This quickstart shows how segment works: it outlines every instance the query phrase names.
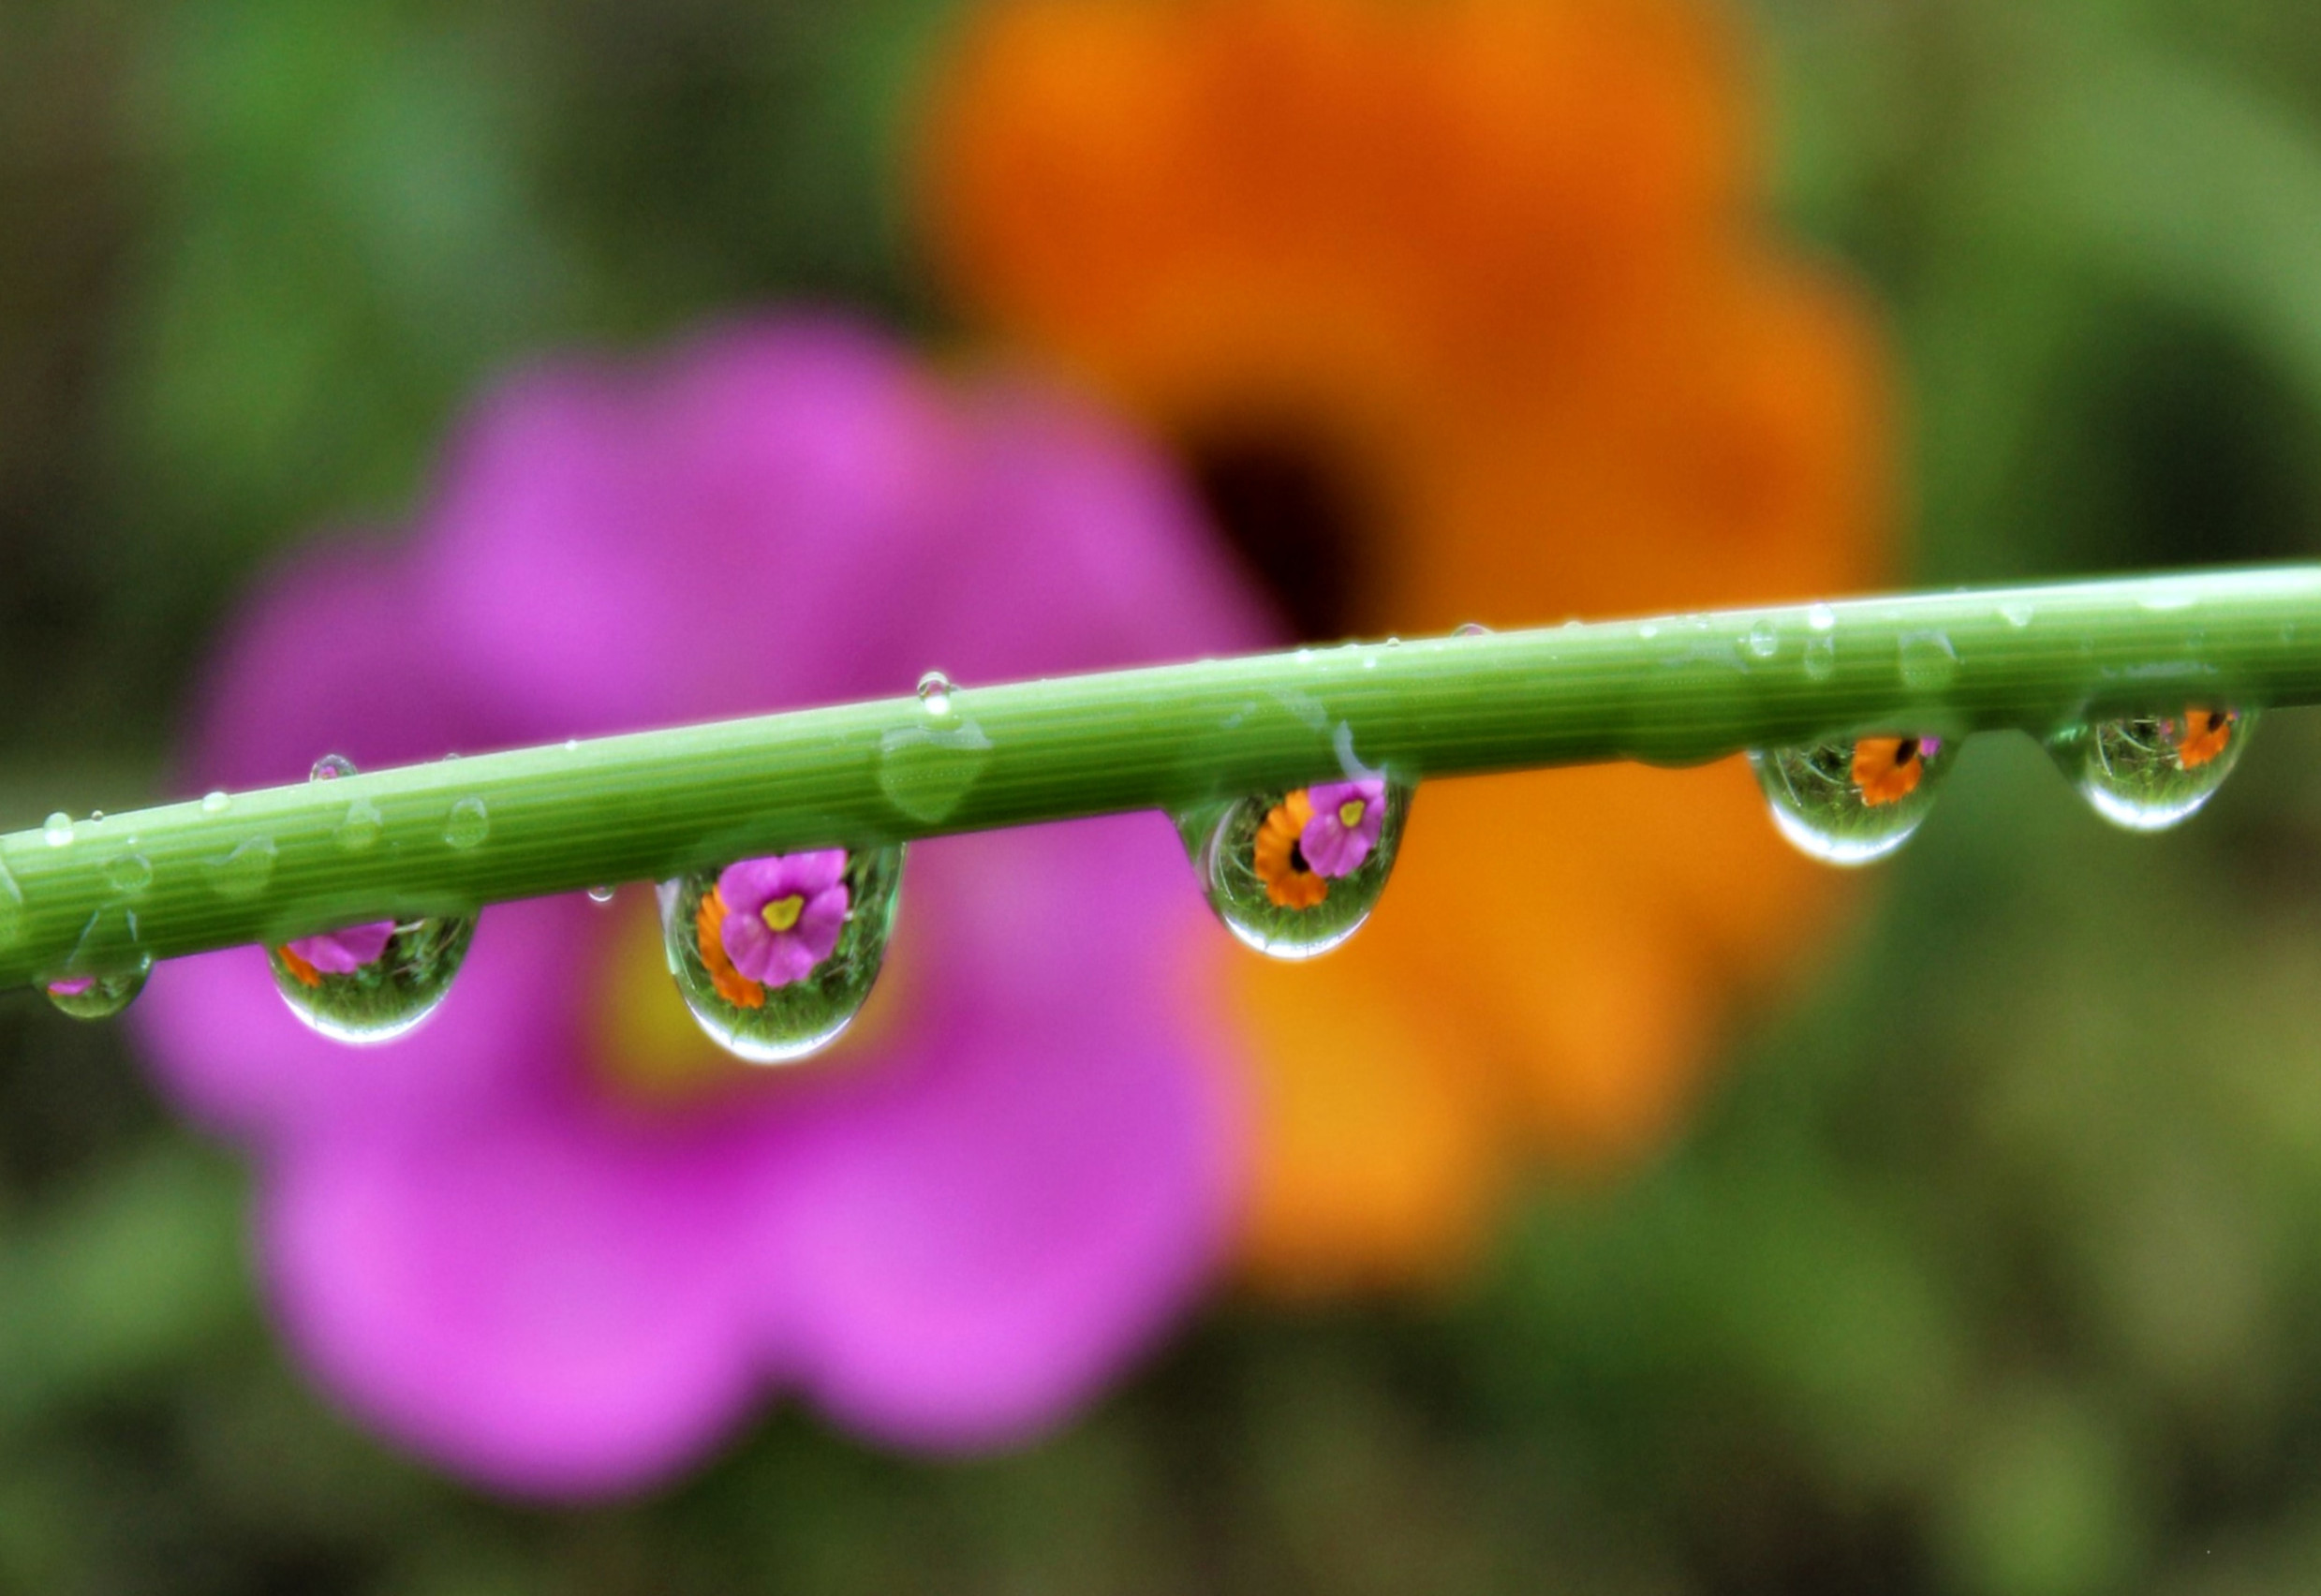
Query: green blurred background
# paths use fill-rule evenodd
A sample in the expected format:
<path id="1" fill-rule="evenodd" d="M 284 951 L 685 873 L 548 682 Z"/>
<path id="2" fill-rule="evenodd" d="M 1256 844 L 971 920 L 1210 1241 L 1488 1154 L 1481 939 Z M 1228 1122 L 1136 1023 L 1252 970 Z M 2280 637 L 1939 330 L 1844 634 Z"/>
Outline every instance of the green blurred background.
<path id="1" fill-rule="evenodd" d="M 1295 1312 L 1223 1304 L 1076 1427 L 1022 1456 L 939 1467 L 881 1457 L 787 1410 L 660 1498 L 607 1510 L 533 1511 L 481 1500 L 395 1457 L 333 1415 L 284 1362 L 248 1286 L 239 1166 L 170 1122 L 112 1027 L 76 1026 L 26 998 L 0 1004 L 0 1589 L 51 1591 L 1350 1591 L 2247 1593 L 2321 1589 L 2321 722 L 2279 715 L 2229 790 L 2181 835 L 2142 840 L 2102 828 L 2023 739 L 1975 742 L 1934 818 L 1796 1004 L 1760 1015 L 1688 1135 L 1617 1187 L 1542 1186 L 1479 1273 L 1437 1300 Z M 935 337 L 943 330 L 897 212 L 894 140 L 944 0 L 307 6 L 0 3 L 0 829 L 155 794 L 186 678 L 241 584 L 316 525 L 398 518 L 460 405 L 497 364 L 542 345 L 651 339 L 737 304 L 832 298 Z M 2321 15 L 2309 0 L 1758 0 L 1783 214 L 1884 299 L 1902 353 L 1917 579 L 1929 584 L 2314 553 L 2321 523 Z"/>

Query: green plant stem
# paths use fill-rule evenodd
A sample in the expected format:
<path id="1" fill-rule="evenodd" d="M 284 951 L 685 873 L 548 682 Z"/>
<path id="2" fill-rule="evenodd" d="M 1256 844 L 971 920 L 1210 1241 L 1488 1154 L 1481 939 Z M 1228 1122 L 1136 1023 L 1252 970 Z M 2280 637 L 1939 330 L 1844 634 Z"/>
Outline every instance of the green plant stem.
<path id="1" fill-rule="evenodd" d="M 2321 701 L 2321 566 L 1899 597 L 1337 647 L 957 690 L 945 716 L 908 697 L 473 757 L 234 794 L 222 809 L 187 802 L 81 823 L 61 848 L 33 830 L 0 838 L 0 984 L 304 934 L 350 921 L 448 910 L 717 865 L 744 856 L 849 842 L 890 841 L 1128 810 L 1164 809 L 1339 774 L 1345 753 L 1407 779 L 1628 759 L 1685 765 L 1759 746 L 1882 731 L 1959 734 L 2000 727 L 2044 734 L 2090 717 L 2208 702 L 2272 706 Z"/>

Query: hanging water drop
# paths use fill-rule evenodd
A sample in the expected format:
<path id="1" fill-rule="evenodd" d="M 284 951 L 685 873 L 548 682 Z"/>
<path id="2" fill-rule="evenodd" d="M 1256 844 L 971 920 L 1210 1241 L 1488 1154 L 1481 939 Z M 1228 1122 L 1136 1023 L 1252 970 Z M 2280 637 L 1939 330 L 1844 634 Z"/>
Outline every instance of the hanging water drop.
<path id="1" fill-rule="evenodd" d="M 613 902 L 616 894 L 616 889 L 610 885 L 590 886 L 586 891 L 586 896 L 594 903 L 599 905 L 607 905 Z"/>
<path id="2" fill-rule="evenodd" d="M 70 845 L 75 835 L 74 822 L 67 814 L 58 810 L 48 816 L 43 826 L 43 839 L 51 848 L 63 848 Z"/>
<path id="3" fill-rule="evenodd" d="M 490 820 L 484 802 L 480 797 L 469 796 L 455 801 L 447 817 L 443 835 L 445 843 L 455 850 L 469 850 L 480 846 L 489 836 Z"/>
<path id="4" fill-rule="evenodd" d="M 342 755 L 332 753 L 318 758 L 310 768 L 309 781 L 323 781 L 351 776 L 357 774 L 357 768 L 352 761 Z"/>
<path id="5" fill-rule="evenodd" d="M 2256 719 L 2256 713 L 2230 707 L 2190 706 L 2166 716 L 2117 718 L 2069 730 L 2050 741 L 2049 749 L 2092 807 L 2107 820 L 2130 831 L 2155 831 L 2180 823 L 2205 805 L 2229 775 Z"/>
<path id="6" fill-rule="evenodd" d="M 1489 635 L 1490 628 L 1479 622 L 1470 621 L 1461 623 L 1454 628 L 1453 636 L 1471 637 Z"/>
<path id="7" fill-rule="evenodd" d="M 478 922 L 474 915 L 441 915 L 360 924 L 268 947 L 265 953 L 278 990 L 293 1012 L 318 1033 L 335 1041 L 356 1044 L 379 1043 L 406 1036 L 430 1017 L 447 998 L 474 937 Z"/>
<path id="8" fill-rule="evenodd" d="M 806 1057 L 834 1042 L 858 1014 L 879 974 L 895 917 L 905 848 L 899 845 L 822 850 L 740 861 L 720 870 L 698 870 L 658 886 L 665 953 L 680 994 L 702 1029 L 727 1051 L 752 1064 L 782 1064 Z"/>
<path id="9" fill-rule="evenodd" d="M 1204 805 L 1174 817 L 1208 903 L 1222 923 L 1244 943 L 1274 957 L 1295 961 L 1316 956 L 1342 944 L 1367 919 L 1383 891 L 1397 850 L 1412 794 L 1410 787 L 1367 773 L 1355 778 L 1261 793 L 1221 805 Z"/>
<path id="10" fill-rule="evenodd" d="M 937 718 L 948 717 L 952 709 L 951 696 L 956 689 L 950 678 L 941 670 L 931 670 L 923 674 L 916 687 L 916 693 L 926 714 Z"/>
<path id="11" fill-rule="evenodd" d="M 1750 761 L 1771 804 L 1773 817 L 1782 835 L 1806 853 L 1831 864 L 1854 866 L 1892 853 L 1915 832 L 1930 809 L 1935 791 L 1956 756 L 1956 742 L 1930 735 L 1871 737 L 1750 752 Z"/>
<path id="12" fill-rule="evenodd" d="M 1749 654 L 1759 660 L 1770 660 L 1780 653 L 1781 639 L 1778 628 L 1770 618 L 1758 620 L 1748 632 L 1745 642 Z"/>
<path id="13" fill-rule="evenodd" d="M 75 974 L 44 980 L 42 989 L 53 1007 L 75 1019 L 98 1020 L 111 1018 L 126 1010 L 143 989 L 152 967 L 151 957 L 142 957 L 123 969 L 96 974 Z"/>

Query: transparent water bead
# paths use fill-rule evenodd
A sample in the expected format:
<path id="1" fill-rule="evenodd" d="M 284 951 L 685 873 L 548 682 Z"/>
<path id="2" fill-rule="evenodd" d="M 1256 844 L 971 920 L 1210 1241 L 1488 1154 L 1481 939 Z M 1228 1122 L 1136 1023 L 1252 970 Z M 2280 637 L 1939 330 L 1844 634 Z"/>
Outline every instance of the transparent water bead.
<path id="1" fill-rule="evenodd" d="M 74 974 L 45 981 L 41 987 L 52 1006 L 73 1018 L 86 1020 L 107 1020 L 124 1012 L 143 990 L 152 968 L 151 957 L 143 957 L 126 968 L 96 974 Z"/>
<path id="2" fill-rule="evenodd" d="M 1313 957 L 1338 947 L 1367 921 L 1386 886 L 1413 793 L 1410 788 L 1375 774 L 1256 794 L 1231 803 L 1205 805 L 1174 817 L 1210 906 L 1226 927 L 1246 945 L 1274 957 L 1294 961 Z"/>
<path id="3" fill-rule="evenodd" d="M 952 694 L 957 689 L 950 678 L 940 670 L 930 670 L 923 674 L 916 686 L 916 694 L 927 715 L 939 718 L 946 717 L 950 714 Z"/>
<path id="4" fill-rule="evenodd" d="M 465 851 L 480 847 L 489 838 L 491 821 L 484 800 L 476 795 L 458 799 L 448 813 L 442 836 L 449 847 Z"/>
<path id="5" fill-rule="evenodd" d="M 658 886 L 665 953 L 680 994 L 702 1029 L 726 1050 L 747 1062 L 772 1065 L 800 1060 L 832 1044 L 856 1017 L 877 981 L 894 922 L 905 849 L 895 846 L 822 850 L 739 861 L 721 869 L 696 871 Z"/>
<path id="6" fill-rule="evenodd" d="M 1892 735 L 1749 752 L 1750 761 L 1783 835 L 1811 857 L 1841 865 L 1860 865 L 1893 852 L 1915 832 L 1931 807 L 1935 791 L 1956 756 L 1956 741 L 1923 735 Z"/>
<path id="7" fill-rule="evenodd" d="M 268 947 L 266 953 L 278 990 L 296 1016 L 321 1035 L 350 1044 L 375 1044 L 406 1036 L 433 1015 L 447 998 L 472 942 L 478 922 L 474 915 L 446 915 L 379 921 L 352 925 Z"/>
<path id="8" fill-rule="evenodd" d="M 314 761 L 309 774 L 309 781 L 322 781 L 354 776 L 358 772 L 352 761 L 339 754 L 326 754 Z"/>
<path id="9" fill-rule="evenodd" d="M 2107 820 L 2129 830 L 2150 832 L 2178 824 L 2204 805 L 2228 777 L 2257 718 L 2254 712 L 2229 707 L 2188 706 L 2170 715 L 2120 718 L 2072 729 L 2049 742 L 2050 750 L 2092 806 Z"/>

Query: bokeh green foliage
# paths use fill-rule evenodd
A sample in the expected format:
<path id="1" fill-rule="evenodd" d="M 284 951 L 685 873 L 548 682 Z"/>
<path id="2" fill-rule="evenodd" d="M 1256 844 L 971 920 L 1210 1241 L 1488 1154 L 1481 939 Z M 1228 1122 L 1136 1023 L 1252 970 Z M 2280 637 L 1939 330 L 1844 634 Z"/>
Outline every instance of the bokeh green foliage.
<path id="1" fill-rule="evenodd" d="M 1750 1027 L 1690 1134 L 1622 1182 L 1545 1182 L 1479 1271 L 1438 1298 L 1381 1308 L 1219 1308 L 1079 1426 L 1019 1456 L 933 1467 L 878 1456 L 783 1411 L 663 1497 L 564 1512 L 484 1501 L 399 1459 L 331 1413 L 287 1365 L 249 1277 L 244 1177 L 155 1104 L 114 1027 L 76 1027 L 26 1000 L 0 1006 L 0 1589 L 51 1591 L 1210 1591 L 1938 1592 L 1972 1596 L 2309 1592 L 2321 1577 L 2321 723 L 2274 716 L 2229 789 L 2181 835 L 2138 839 L 2101 828 L 2022 738 L 1972 743 L 1924 833 L 1880 879 L 1827 963 Z M 254 569 L 315 525 L 398 515 L 465 397 L 500 362 L 543 347 L 641 341 L 770 298 L 835 298 L 939 337 L 940 313 L 902 231 L 893 147 L 939 2 L 318 6 L 0 3 L 0 823 L 151 795 L 188 672 Z M 2321 11 L 2295 0 L 1761 0 L 1782 207 L 1889 305 L 1903 360 L 1919 577 L 1931 583 L 2314 554 L 2321 480 Z"/>

